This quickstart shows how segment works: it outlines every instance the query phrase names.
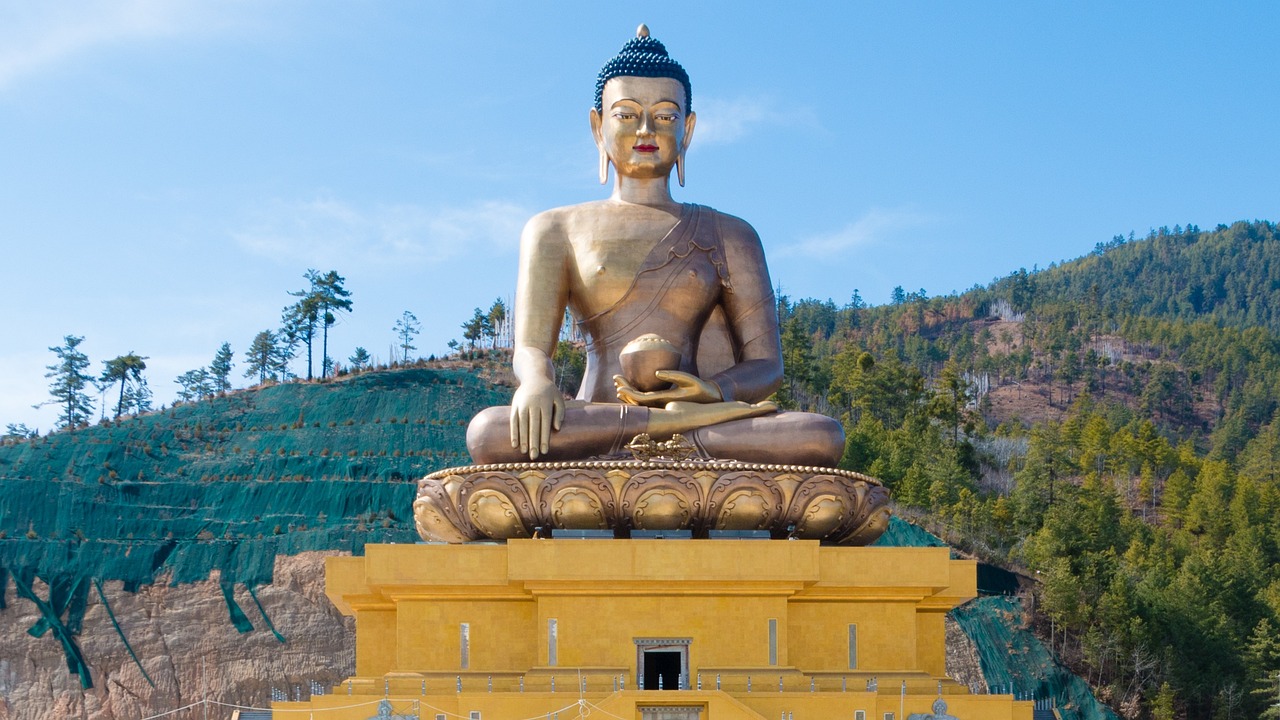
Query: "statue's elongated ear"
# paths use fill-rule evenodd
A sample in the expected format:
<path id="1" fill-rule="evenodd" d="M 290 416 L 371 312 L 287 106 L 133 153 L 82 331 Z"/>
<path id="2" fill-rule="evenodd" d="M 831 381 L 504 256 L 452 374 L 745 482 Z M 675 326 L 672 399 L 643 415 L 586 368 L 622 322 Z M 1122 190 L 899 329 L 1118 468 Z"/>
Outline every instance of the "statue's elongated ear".
<path id="1" fill-rule="evenodd" d="M 682 188 L 685 184 L 685 155 L 690 144 L 696 123 L 696 113 L 690 112 L 685 119 L 685 132 L 683 141 L 677 159 L 676 165 L 678 182 Z"/>
<path id="2" fill-rule="evenodd" d="M 599 152 L 599 168 L 598 172 L 600 185 L 605 185 L 608 181 L 608 176 L 609 160 L 606 151 L 602 128 L 602 117 L 600 112 L 593 107 L 589 113 L 589 120 L 593 136 Z"/>

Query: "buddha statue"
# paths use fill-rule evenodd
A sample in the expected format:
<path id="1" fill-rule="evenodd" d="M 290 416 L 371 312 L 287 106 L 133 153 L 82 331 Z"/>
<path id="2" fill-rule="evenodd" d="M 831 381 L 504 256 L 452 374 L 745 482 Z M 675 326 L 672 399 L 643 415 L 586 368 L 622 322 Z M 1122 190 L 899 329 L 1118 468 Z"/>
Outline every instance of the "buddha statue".
<path id="1" fill-rule="evenodd" d="M 589 121 L 599 153 L 599 178 L 606 185 L 613 166 L 613 189 L 608 199 L 549 210 L 530 219 L 522 233 L 514 314 L 515 338 L 513 368 L 519 383 L 510 407 L 487 408 L 470 423 L 466 444 L 478 464 L 574 460 L 618 456 L 637 435 L 664 441 L 679 433 L 701 457 L 834 468 L 845 448 L 841 424 L 813 413 L 783 412 L 767 398 L 781 385 L 783 369 L 776 303 L 759 236 L 745 221 L 700 205 L 675 203 L 669 190 L 672 171 L 684 186 L 685 158 L 696 125 L 688 74 L 644 26 L 599 73 Z M 566 401 L 556 385 L 551 358 L 567 307 L 586 340 L 586 371 L 577 399 Z M 657 363 L 636 361 L 646 353 L 664 359 Z"/>

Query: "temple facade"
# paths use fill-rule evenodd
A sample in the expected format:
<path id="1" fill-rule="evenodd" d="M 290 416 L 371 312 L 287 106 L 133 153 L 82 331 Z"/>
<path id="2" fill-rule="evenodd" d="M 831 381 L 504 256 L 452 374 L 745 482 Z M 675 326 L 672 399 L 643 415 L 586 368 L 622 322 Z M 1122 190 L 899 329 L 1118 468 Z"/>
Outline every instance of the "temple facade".
<path id="1" fill-rule="evenodd" d="M 976 594 L 976 563 L 951 559 L 948 548 L 827 547 L 814 540 L 722 539 L 559 539 L 515 539 L 505 543 L 370 545 L 364 557 L 329 558 L 326 591 L 336 607 L 356 620 L 356 674 L 327 694 L 303 703 L 275 703 L 274 717 L 336 720 L 399 718 L 510 720 L 593 717 L 633 720 L 814 720 L 1031 719 L 1033 703 L 1002 695 L 975 695 L 945 675 L 944 615 Z"/>

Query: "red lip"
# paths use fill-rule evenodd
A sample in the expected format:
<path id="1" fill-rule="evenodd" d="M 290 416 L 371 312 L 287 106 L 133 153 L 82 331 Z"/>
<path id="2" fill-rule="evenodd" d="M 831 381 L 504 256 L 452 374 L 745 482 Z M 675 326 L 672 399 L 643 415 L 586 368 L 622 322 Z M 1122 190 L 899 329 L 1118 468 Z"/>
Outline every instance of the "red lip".
<path id="1" fill-rule="evenodd" d="M 639 145 L 633 146 L 633 149 L 638 152 L 649 153 L 658 151 L 658 146 L 654 145 L 649 145 Z"/>

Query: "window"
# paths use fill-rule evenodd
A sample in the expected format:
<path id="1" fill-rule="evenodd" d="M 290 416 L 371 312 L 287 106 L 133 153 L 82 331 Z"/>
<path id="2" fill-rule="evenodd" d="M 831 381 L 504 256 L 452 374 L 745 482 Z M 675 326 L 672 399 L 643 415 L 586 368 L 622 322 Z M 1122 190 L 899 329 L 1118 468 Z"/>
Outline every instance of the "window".
<path id="1" fill-rule="evenodd" d="M 555 618 L 547 618 L 547 664 L 551 666 L 556 666 L 557 645 L 559 640 L 559 629 Z"/>
<path id="2" fill-rule="evenodd" d="M 866 711 L 862 710 L 855 711 L 854 720 L 866 720 Z"/>
<path id="3" fill-rule="evenodd" d="M 460 623 L 460 665 L 461 669 L 469 669 L 469 639 L 470 635 L 469 628 L 469 623 Z"/>
<path id="4" fill-rule="evenodd" d="M 481 711 L 474 710 L 469 712 L 469 720 L 481 720 Z"/>
<path id="5" fill-rule="evenodd" d="M 857 669 L 857 624 L 850 624 L 848 627 L 848 655 L 849 669 Z"/>
<path id="6" fill-rule="evenodd" d="M 557 666 L 558 623 L 556 618 L 549 618 L 547 622 L 548 666 Z"/>
<path id="7" fill-rule="evenodd" d="M 769 618 L 768 623 L 769 666 L 775 666 L 778 664 L 777 641 L 777 618 Z"/>

